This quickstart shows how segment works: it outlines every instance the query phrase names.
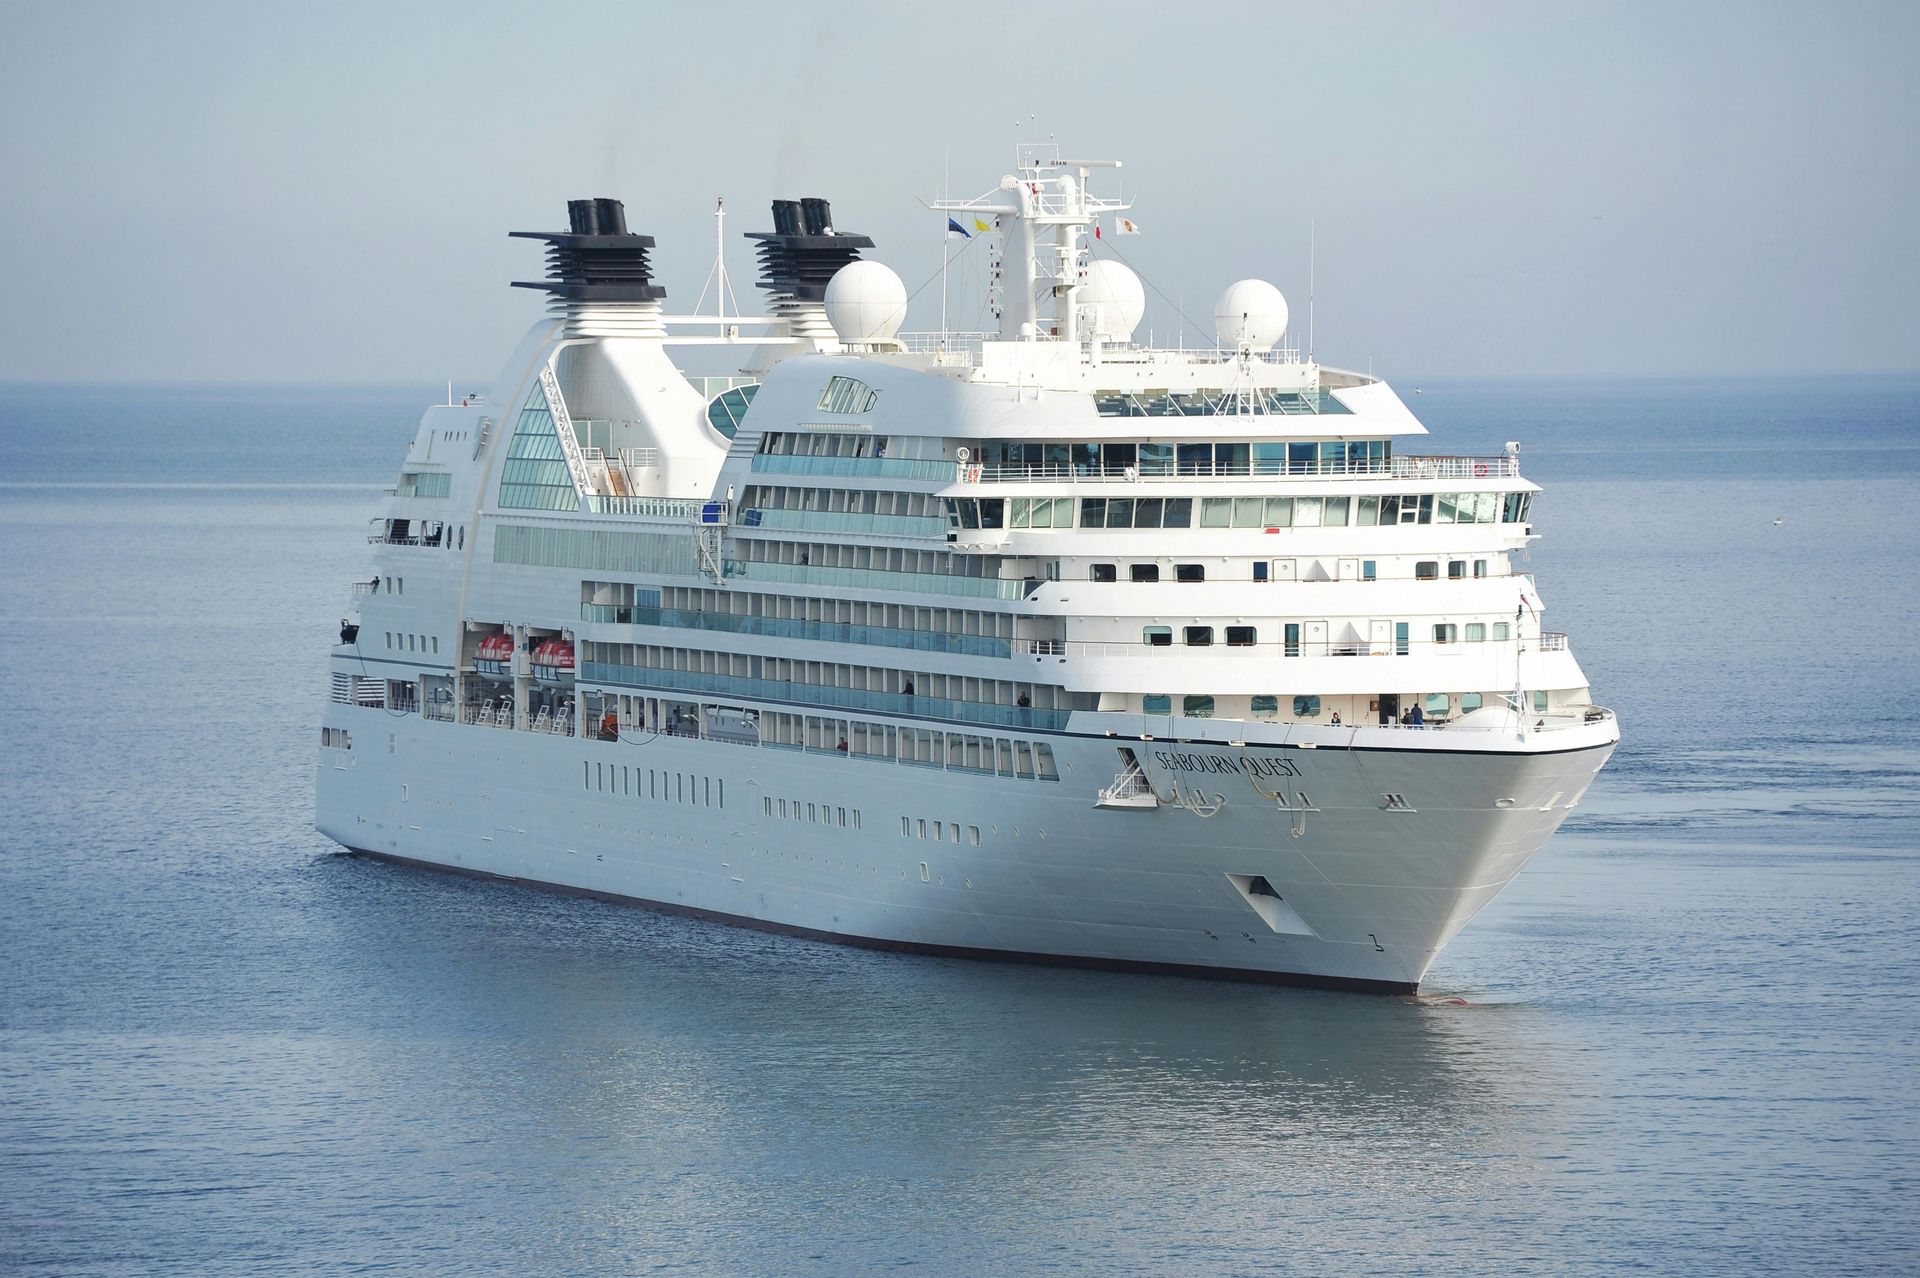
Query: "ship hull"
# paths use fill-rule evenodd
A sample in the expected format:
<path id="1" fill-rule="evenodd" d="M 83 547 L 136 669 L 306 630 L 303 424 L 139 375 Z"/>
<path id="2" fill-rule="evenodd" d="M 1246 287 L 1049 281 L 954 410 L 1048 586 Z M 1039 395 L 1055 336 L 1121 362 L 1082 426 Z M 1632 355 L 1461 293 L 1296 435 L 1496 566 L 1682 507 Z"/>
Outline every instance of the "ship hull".
<path id="1" fill-rule="evenodd" d="M 1520 871 L 1576 804 L 1614 749 L 1614 726 L 1555 733 L 1555 748 L 1466 750 L 1391 747 L 1297 749 L 1052 735 L 1058 781 L 953 771 L 848 755 L 664 736 L 607 742 L 441 722 L 333 705 L 327 723 L 350 734 L 353 748 L 323 747 L 317 786 L 317 828 L 345 848 L 375 857 L 525 883 L 790 934 L 889 950 L 1387 992 L 1413 992 L 1446 942 Z M 1097 807 L 1125 748 L 1133 751 L 1156 795 L 1141 806 Z"/>

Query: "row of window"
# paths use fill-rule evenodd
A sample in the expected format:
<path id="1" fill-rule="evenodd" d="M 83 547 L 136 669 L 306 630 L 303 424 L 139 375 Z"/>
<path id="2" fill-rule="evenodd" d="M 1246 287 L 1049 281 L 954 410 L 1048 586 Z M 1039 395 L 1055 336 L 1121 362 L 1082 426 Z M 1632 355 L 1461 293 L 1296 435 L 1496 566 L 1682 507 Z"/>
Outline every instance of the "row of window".
<path id="1" fill-rule="evenodd" d="M 826 488 L 777 485 L 748 485 L 740 502 L 743 509 L 820 511 L 828 512 L 923 517 L 940 513 L 936 498 L 928 494 L 887 490 Z"/>
<path id="2" fill-rule="evenodd" d="M 1435 717 L 1471 713 L 1487 705 L 1486 693 L 1468 692 L 1455 694 L 1443 693 L 1415 694 L 1404 699 L 1407 703 L 1421 705 L 1424 716 Z M 1181 715 L 1195 718 L 1212 718 L 1216 709 L 1216 698 L 1210 695 L 1186 695 L 1181 698 Z M 1316 695 L 1297 695 L 1290 698 L 1293 719 L 1316 720 L 1323 714 L 1322 696 Z M 1276 694 L 1251 696 L 1250 711 L 1255 719 L 1277 718 L 1283 698 Z M 1147 694 L 1141 699 L 1144 713 L 1152 715 L 1172 715 L 1174 698 L 1168 694 Z M 1548 710 L 1549 692 L 1535 689 L 1529 696 L 1535 713 L 1544 713 Z M 1378 709 L 1378 701 L 1369 703 L 1373 711 Z"/>
<path id="3" fill-rule="evenodd" d="M 1297 562 L 1289 559 L 1272 561 L 1260 560 L 1252 563 L 1252 581 L 1265 582 L 1276 579 L 1293 580 Z M 1162 580 L 1160 563 L 1134 563 L 1129 565 L 1129 580 L 1136 583 L 1154 583 Z M 1175 580 L 1182 582 L 1200 582 L 1205 580 L 1204 564 L 1175 564 Z M 1089 581 L 1108 583 L 1117 581 L 1117 564 L 1093 563 L 1089 565 Z M 1440 574 L 1440 561 L 1415 561 L 1415 580 L 1437 580 Z M 1466 579 L 1470 562 L 1461 559 L 1446 561 L 1446 576 L 1452 580 Z M 1376 559 L 1357 560 L 1360 581 L 1375 581 L 1378 575 Z M 1471 574 L 1475 579 L 1490 576 L 1490 560 L 1482 558 L 1471 560 Z M 1351 569 L 1341 569 L 1346 575 L 1351 575 Z"/>
<path id="4" fill-rule="evenodd" d="M 1505 642 L 1511 638 L 1511 622 L 1464 623 L 1464 641 L 1468 643 Z M 1224 626 L 1224 646 L 1250 647 L 1258 644 L 1258 627 L 1242 625 Z M 1215 644 L 1215 626 L 1196 624 L 1182 627 L 1182 643 L 1187 646 L 1206 647 Z M 1285 656 L 1296 657 L 1302 654 L 1302 623 L 1283 623 L 1283 651 Z M 1165 625 L 1143 626 L 1142 644 L 1159 647 L 1172 646 L 1173 629 Z M 1436 623 L 1431 627 L 1434 644 L 1461 643 L 1463 626 L 1459 623 Z M 1410 643 L 1409 623 L 1394 623 L 1396 655 L 1408 655 Z M 1355 649 L 1366 650 L 1366 644 L 1350 644 L 1338 655 L 1361 655 Z"/>
<path id="5" fill-rule="evenodd" d="M 322 742 L 324 747 L 350 750 L 352 746 L 350 733 L 347 729 L 330 727 L 322 727 Z"/>
<path id="6" fill-rule="evenodd" d="M 385 631 L 386 649 L 399 651 L 416 652 L 438 656 L 438 637 Z"/>
<path id="7" fill-rule="evenodd" d="M 938 819 L 917 818 L 901 816 L 901 836 L 960 844 L 962 828 L 958 823 L 944 823 Z M 981 832 L 977 825 L 967 825 L 965 829 L 968 845 L 975 847 L 981 846 Z M 922 863 L 922 880 L 927 881 L 927 865 Z"/>
<path id="8" fill-rule="evenodd" d="M 451 474 L 446 472 L 403 472 L 395 494 L 402 497 L 445 498 L 450 496 Z"/>
<path id="9" fill-rule="evenodd" d="M 1193 527 L 1196 502 L 1201 528 L 1271 528 L 1526 523 L 1530 514 L 1531 493 L 1470 493 L 1272 497 L 1214 497 L 948 498 L 949 524 L 963 529 L 1063 529 L 1075 527 L 1076 499 L 1079 529 L 1145 529 Z"/>
<path id="10" fill-rule="evenodd" d="M 763 796 L 763 815 L 777 819 L 828 825 L 858 830 L 863 828 L 862 810 L 824 803 L 770 796 Z"/>
<path id="11" fill-rule="evenodd" d="M 595 761 L 583 761 L 583 789 L 646 800 L 712 808 L 724 808 L 724 778 L 640 768 Z"/>
<path id="12" fill-rule="evenodd" d="M 1045 742 L 865 722 L 861 720 L 764 710 L 759 717 L 760 740 L 765 745 L 921 766 L 1025 780 L 1058 781 L 1059 773 L 1052 747 Z"/>
<path id="13" fill-rule="evenodd" d="M 888 450 L 888 438 L 867 433 L 816 431 L 793 432 L 768 431 L 762 437 L 757 450 L 762 454 L 851 458 L 886 458 Z"/>
<path id="14" fill-rule="evenodd" d="M 1391 441 L 1377 439 L 1345 441 L 1206 441 L 1176 442 L 988 441 L 981 446 L 978 460 L 984 465 L 1045 474 L 1122 474 L 1129 469 L 1142 476 L 1378 474 L 1390 465 Z"/>

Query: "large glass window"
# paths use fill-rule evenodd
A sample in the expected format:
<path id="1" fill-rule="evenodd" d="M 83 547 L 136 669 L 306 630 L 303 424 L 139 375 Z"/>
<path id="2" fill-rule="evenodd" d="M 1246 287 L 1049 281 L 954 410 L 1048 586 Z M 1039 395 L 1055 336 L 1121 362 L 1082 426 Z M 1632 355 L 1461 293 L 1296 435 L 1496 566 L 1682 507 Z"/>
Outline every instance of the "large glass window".
<path id="1" fill-rule="evenodd" d="M 1484 703 L 1483 694 L 1477 693 L 1463 693 L 1460 697 L 1460 711 L 1464 714 L 1481 709 Z"/>
<path id="2" fill-rule="evenodd" d="M 1321 698 L 1316 695 L 1302 695 L 1293 697 L 1292 707 L 1294 718 L 1317 718 L 1321 712 Z"/>
<path id="3" fill-rule="evenodd" d="M 1256 694 L 1251 699 L 1251 712 L 1258 717 L 1272 717 L 1278 714 L 1278 697 L 1274 695 L 1264 695 Z"/>
<path id="4" fill-rule="evenodd" d="M 1171 696 L 1167 694 L 1148 694 L 1143 697 L 1143 713 L 1167 715 L 1171 715 Z"/>
<path id="5" fill-rule="evenodd" d="M 499 504 L 506 508 L 564 511 L 577 511 L 580 507 L 580 495 L 573 481 L 543 387 L 536 382 L 520 415 L 502 467 Z"/>
<path id="6" fill-rule="evenodd" d="M 830 377 L 817 406 L 820 411 L 842 414 L 863 413 L 871 410 L 877 401 L 877 392 L 863 382 L 856 379 L 842 376 Z"/>
<path id="7" fill-rule="evenodd" d="M 1183 714 L 1189 717 L 1211 718 L 1215 709 L 1215 699 L 1209 695 L 1185 695 L 1183 699 Z"/>
<path id="8" fill-rule="evenodd" d="M 1424 714 L 1429 717 L 1438 715 L 1443 716 L 1450 713 L 1451 707 L 1449 694 L 1443 693 L 1433 693 L 1427 695 L 1424 702 Z"/>

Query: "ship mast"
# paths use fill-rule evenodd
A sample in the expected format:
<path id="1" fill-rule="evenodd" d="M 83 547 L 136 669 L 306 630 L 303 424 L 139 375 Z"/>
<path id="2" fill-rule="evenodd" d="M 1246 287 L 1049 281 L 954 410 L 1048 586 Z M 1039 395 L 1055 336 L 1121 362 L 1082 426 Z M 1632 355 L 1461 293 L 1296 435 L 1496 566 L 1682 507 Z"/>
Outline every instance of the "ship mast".
<path id="1" fill-rule="evenodd" d="M 929 206 L 937 210 L 993 216 L 997 225 L 1012 241 L 1001 257 L 1006 275 L 1000 333 L 1002 340 L 1038 341 L 1042 339 L 1078 342 L 1078 299 L 1086 267 L 1086 231 L 1102 214 L 1130 209 L 1130 203 L 1096 197 L 1087 192 L 1091 170 L 1122 167 L 1120 161 L 1060 159 L 1055 144 L 1022 144 L 1016 148 L 1015 173 L 1004 176 L 994 190 L 969 200 L 939 200 Z M 1052 297 L 1050 316 L 1040 305 L 1043 295 Z"/>

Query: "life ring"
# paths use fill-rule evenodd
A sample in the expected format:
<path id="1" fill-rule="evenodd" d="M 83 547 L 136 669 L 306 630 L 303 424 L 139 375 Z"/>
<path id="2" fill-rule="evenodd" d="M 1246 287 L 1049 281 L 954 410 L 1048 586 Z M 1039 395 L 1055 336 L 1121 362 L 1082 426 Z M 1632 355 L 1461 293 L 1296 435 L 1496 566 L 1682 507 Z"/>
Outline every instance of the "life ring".
<path id="1" fill-rule="evenodd" d="M 965 481 L 971 483 L 980 483 L 982 478 L 983 470 L 982 465 L 974 464 L 967 467 L 965 473 Z"/>
<path id="2" fill-rule="evenodd" d="M 1482 462 L 1475 462 L 1473 469 L 1474 476 L 1478 478 L 1483 478 L 1487 476 L 1488 472 L 1488 467 L 1486 463 Z"/>

